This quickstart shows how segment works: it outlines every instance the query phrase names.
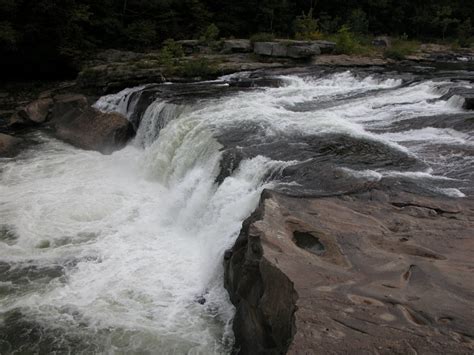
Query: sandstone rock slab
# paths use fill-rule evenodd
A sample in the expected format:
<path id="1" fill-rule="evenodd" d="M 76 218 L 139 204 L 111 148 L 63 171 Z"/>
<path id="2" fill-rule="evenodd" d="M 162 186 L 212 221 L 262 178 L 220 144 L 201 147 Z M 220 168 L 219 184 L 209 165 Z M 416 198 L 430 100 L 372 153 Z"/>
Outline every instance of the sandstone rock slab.
<path id="1" fill-rule="evenodd" d="M 474 201 L 470 199 L 452 199 L 373 190 L 369 192 L 348 196 L 316 198 L 289 197 L 268 191 L 264 192 L 259 206 L 252 216 L 247 219 L 235 244 L 225 255 L 225 285 L 237 310 L 233 325 L 239 354 L 270 353 L 311 354 L 468 354 L 474 351 L 474 280 L 472 276 L 474 265 Z"/>

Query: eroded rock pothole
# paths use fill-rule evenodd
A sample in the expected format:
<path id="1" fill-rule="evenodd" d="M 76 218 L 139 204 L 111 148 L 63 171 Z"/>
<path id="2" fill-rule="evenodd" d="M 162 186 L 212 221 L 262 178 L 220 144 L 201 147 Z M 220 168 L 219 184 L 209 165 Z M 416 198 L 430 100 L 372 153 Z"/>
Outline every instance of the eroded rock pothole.
<path id="1" fill-rule="evenodd" d="M 293 239 L 296 245 L 301 248 L 307 251 L 316 255 L 320 256 L 324 254 L 326 250 L 325 246 L 320 242 L 319 238 L 315 236 L 308 232 L 293 231 Z"/>

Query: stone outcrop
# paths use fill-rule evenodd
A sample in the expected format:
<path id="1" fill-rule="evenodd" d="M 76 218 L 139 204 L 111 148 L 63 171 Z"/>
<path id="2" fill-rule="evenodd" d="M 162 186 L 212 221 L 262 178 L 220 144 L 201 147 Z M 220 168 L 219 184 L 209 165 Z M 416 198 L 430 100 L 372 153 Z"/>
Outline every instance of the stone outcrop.
<path id="1" fill-rule="evenodd" d="M 246 39 L 233 39 L 231 40 L 224 40 L 222 45 L 223 47 L 222 52 L 225 53 L 248 53 L 252 52 L 252 46 L 250 40 Z"/>
<path id="2" fill-rule="evenodd" d="M 10 135 L 0 133 L 0 157 L 12 157 L 16 155 L 19 151 L 20 146 L 23 140 L 19 138 L 14 137 Z"/>
<path id="3" fill-rule="evenodd" d="M 319 354 L 468 354 L 474 351 L 474 307 L 472 271 L 474 267 L 474 201 L 470 199 L 452 199 L 373 190 L 349 196 L 314 198 L 287 197 L 270 191 L 264 191 L 258 208 L 244 223 L 240 235 L 232 249 L 225 253 L 225 285 L 236 308 L 234 327 L 236 339 L 236 351 L 241 354 Z"/>
<path id="4" fill-rule="evenodd" d="M 305 59 L 310 58 L 325 52 L 330 52 L 335 48 L 335 43 L 324 41 L 295 41 L 287 40 L 285 41 L 261 42 L 254 43 L 254 53 L 262 56 L 287 58 L 296 59 Z"/>
<path id="5" fill-rule="evenodd" d="M 70 95 L 60 95 L 55 97 L 55 103 L 52 111 L 51 126 L 55 135 L 60 139 L 65 141 L 80 148 L 88 150 L 96 150 L 106 154 L 110 153 L 123 147 L 134 135 L 134 130 L 132 125 L 123 115 L 116 113 L 104 113 L 94 108 L 90 107 L 85 96 L 72 94 Z"/>

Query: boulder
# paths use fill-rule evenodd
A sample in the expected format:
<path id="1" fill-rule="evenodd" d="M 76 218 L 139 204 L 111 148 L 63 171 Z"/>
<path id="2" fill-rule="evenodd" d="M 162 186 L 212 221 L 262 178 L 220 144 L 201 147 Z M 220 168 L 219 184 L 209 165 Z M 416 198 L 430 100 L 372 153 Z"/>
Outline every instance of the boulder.
<path id="1" fill-rule="evenodd" d="M 41 123 L 45 122 L 51 108 L 53 104 L 53 100 L 49 98 L 39 99 L 34 101 L 27 105 L 24 111 L 28 119 L 33 122 L 37 123 Z"/>
<path id="2" fill-rule="evenodd" d="M 271 191 L 264 191 L 258 208 L 243 224 L 239 237 L 232 248 L 224 254 L 225 286 L 236 309 L 233 326 L 238 354 L 317 354 L 321 353 L 342 354 L 467 354 L 473 352 L 474 307 L 472 271 L 474 267 L 474 201 L 470 199 L 452 199 L 441 197 L 428 197 L 400 192 L 375 190 L 348 196 L 314 198 L 285 196 Z"/>
<path id="3" fill-rule="evenodd" d="M 252 52 L 252 46 L 250 40 L 246 39 L 234 39 L 232 40 L 227 40 L 223 41 L 223 48 L 222 52 L 227 53 L 248 53 Z"/>
<path id="4" fill-rule="evenodd" d="M 79 94 L 62 94 L 54 96 L 54 105 L 52 109 L 52 120 L 56 121 L 63 117 L 67 115 L 76 115 L 83 111 L 89 106 L 87 98 L 83 95 Z"/>
<path id="5" fill-rule="evenodd" d="M 311 41 L 312 44 L 319 46 L 320 50 L 321 50 L 321 54 L 332 54 L 336 46 L 336 43 L 334 42 L 322 40 L 317 40 L 315 41 Z"/>
<path id="6" fill-rule="evenodd" d="M 81 95 L 61 95 L 55 97 L 55 103 L 52 112 L 51 126 L 56 137 L 77 147 L 88 150 L 95 150 L 105 154 L 109 154 L 116 150 L 121 149 L 134 136 L 134 130 L 132 125 L 123 115 L 116 113 L 104 113 L 96 109 L 89 106 L 85 97 Z"/>
<path id="7" fill-rule="evenodd" d="M 287 55 L 288 57 L 297 59 L 300 58 L 308 58 L 322 53 L 321 52 L 320 47 L 316 45 L 307 46 L 303 45 L 297 45 L 293 46 L 289 46 L 287 49 Z"/>
<path id="8" fill-rule="evenodd" d="M 382 47 L 389 48 L 391 45 L 391 41 L 389 37 L 385 36 L 381 36 L 374 38 L 374 40 L 372 41 L 372 45 L 378 47 Z"/>
<path id="9" fill-rule="evenodd" d="M 45 122 L 47 118 L 53 103 L 53 100 L 50 98 L 42 98 L 37 100 L 33 101 L 24 107 L 21 108 L 11 116 L 9 120 L 8 125 L 12 129 L 25 127 L 40 124 Z"/>
<path id="10" fill-rule="evenodd" d="M 0 157 L 10 157 L 15 156 L 18 152 L 21 144 L 23 140 L 9 135 L 0 133 Z"/>
<path id="11" fill-rule="evenodd" d="M 297 59 L 306 59 L 321 54 L 321 46 L 315 41 L 277 41 L 273 42 L 256 42 L 254 45 L 254 53 L 263 56 Z M 325 46 L 325 49 L 329 48 L 329 42 L 325 43 L 321 43 L 321 45 Z"/>

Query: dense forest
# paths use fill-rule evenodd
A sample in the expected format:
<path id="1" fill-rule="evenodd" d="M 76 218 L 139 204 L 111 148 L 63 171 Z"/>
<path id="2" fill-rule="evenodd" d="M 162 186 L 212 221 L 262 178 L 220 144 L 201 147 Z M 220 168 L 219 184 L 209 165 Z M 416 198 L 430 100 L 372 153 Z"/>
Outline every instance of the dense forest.
<path id="1" fill-rule="evenodd" d="M 222 37 L 247 37 L 260 32 L 268 32 L 283 37 L 294 38 L 296 21 L 310 17 L 317 21 L 316 31 L 323 33 L 334 33 L 344 24 L 357 33 L 386 34 L 418 39 L 468 37 L 472 35 L 472 22 L 474 18 L 474 0 L 305 0 L 157 0 L 0 0 L 0 50 L 2 57 L 2 74 L 33 76 L 47 75 L 54 71 L 62 73 L 73 64 L 75 59 L 80 58 L 95 50 L 107 48 L 119 48 L 135 50 L 158 47 L 164 39 L 198 38 L 212 24 L 216 25 Z"/>

